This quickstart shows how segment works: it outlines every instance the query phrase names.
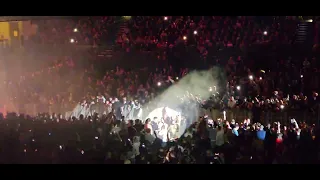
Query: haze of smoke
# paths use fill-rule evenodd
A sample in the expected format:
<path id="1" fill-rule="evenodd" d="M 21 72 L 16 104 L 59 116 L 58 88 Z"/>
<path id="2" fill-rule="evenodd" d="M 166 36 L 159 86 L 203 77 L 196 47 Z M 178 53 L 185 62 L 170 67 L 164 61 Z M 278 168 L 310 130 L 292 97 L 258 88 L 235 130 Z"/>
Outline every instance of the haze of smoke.
<path id="1" fill-rule="evenodd" d="M 195 96 L 201 97 L 201 100 L 207 100 L 212 95 L 212 91 L 210 91 L 210 86 L 214 91 L 214 85 L 218 88 L 217 86 L 218 82 L 217 78 L 221 77 L 222 71 L 216 67 L 209 70 L 201 71 L 193 71 L 189 73 L 181 79 L 175 84 L 171 86 L 161 94 L 159 95 L 147 105 L 153 106 L 153 108 L 149 108 L 151 111 L 156 108 L 159 107 L 167 106 L 173 109 L 177 108 L 181 105 L 181 101 L 176 97 L 181 97 L 186 94 L 191 94 Z M 144 113 L 147 115 L 149 113 Z"/>
<path id="2" fill-rule="evenodd" d="M 26 113 L 33 115 L 40 112 L 39 109 L 35 109 L 33 104 L 36 104 L 25 99 L 26 96 L 18 96 L 24 94 L 24 89 L 30 89 L 23 86 L 20 88 L 16 88 L 20 78 L 20 76 L 26 76 L 27 78 L 24 82 L 27 86 L 34 87 L 33 85 L 35 83 L 30 76 L 30 72 L 45 70 L 39 76 L 41 76 L 38 80 L 36 85 L 38 90 L 39 89 L 43 90 L 38 94 L 46 93 L 41 97 L 49 97 L 45 94 L 52 94 L 50 95 L 58 94 L 61 92 L 70 92 L 74 95 L 79 94 L 78 96 L 83 95 L 83 90 L 86 86 L 87 77 L 84 74 L 84 70 L 85 64 L 79 64 L 79 62 L 73 62 L 77 64 L 72 70 L 68 69 L 63 71 L 63 73 L 57 73 L 52 68 L 52 74 L 47 74 L 48 68 L 54 64 L 53 60 L 57 60 L 62 55 L 53 53 L 52 56 L 52 61 L 43 61 L 43 59 L 51 59 L 47 55 L 41 56 L 41 53 L 37 53 L 38 57 L 31 54 L 24 54 L 25 56 L 18 53 L 17 54 L 13 54 L 4 57 L 4 60 L 0 60 L 1 67 L 7 67 L 0 69 L 0 82 L 1 98 L 0 105 L 6 105 L 6 112 L 17 112 Z M 3 81 L 6 81 L 7 83 L 12 82 L 12 85 L 2 84 Z M 69 86 L 66 86 L 66 82 L 69 82 L 73 85 Z M 62 61 L 64 68 L 66 67 L 65 61 Z M 79 97 L 74 97 L 75 101 Z M 55 75 L 54 79 L 50 78 Z M 85 78 L 81 79 L 82 75 Z M 48 111 L 48 108 L 43 111 Z M 4 62 L 8 62 L 5 65 Z M 27 64 L 33 64 L 31 66 Z M 33 84 L 29 84 L 31 81 Z M 21 107 L 23 109 L 21 112 Z M 31 91 L 34 93 L 35 91 Z"/>

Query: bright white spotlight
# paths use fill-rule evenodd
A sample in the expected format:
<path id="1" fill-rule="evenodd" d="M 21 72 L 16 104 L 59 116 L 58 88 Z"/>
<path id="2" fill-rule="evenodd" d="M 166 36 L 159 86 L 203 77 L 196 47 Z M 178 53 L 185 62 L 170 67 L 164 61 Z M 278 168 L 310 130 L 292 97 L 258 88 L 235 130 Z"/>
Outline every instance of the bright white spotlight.
<path id="1" fill-rule="evenodd" d="M 236 89 L 239 90 L 242 88 L 239 86 L 237 86 Z"/>
<path id="2" fill-rule="evenodd" d="M 186 40 L 188 38 L 185 36 L 183 36 L 183 40 Z"/>
<path id="3" fill-rule="evenodd" d="M 184 132 L 186 128 L 186 123 L 182 119 L 180 113 L 170 108 L 166 107 L 161 107 L 153 110 L 153 111 L 146 117 L 151 119 L 151 125 L 156 125 L 157 129 L 153 129 L 157 134 L 158 138 L 162 139 L 163 143 L 168 141 L 167 136 L 168 135 L 170 140 L 176 139 L 180 137 Z"/>
<path id="4" fill-rule="evenodd" d="M 166 15 L 164 18 L 165 21 L 169 19 L 168 18 Z"/>
<path id="5" fill-rule="evenodd" d="M 249 79 L 252 80 L 253 80 L 253 76 L 251 75 L 249 75 Z"/>
<path id="6" fill-rule="evenodd" d="M 72 31 L 77 32 L 78 32 L 78 29 L 76 28 Z"/>
<path id="7" fill-rule="evenodd" d="M 72 37 L 70 40 L 70 43 L 74 43 L 75 41 Z"/>
<path id="8" fill-rule="evenodd" d="M 197 31 L 194 31 L 194 35 L 198 34 L 197 33 Z"/>
<path id="9" fill-rule="evenodd" d="M 285 106 L 284 105 L 280 105 L 280 109 L 284 109 Z"/>
<path id="10" fill-rule="evenodd" d="M 266 35 L 269 33 L 266 31 L 264 31 L 263 34 Z"/>
<path id="11" fill-rule="evenodd" d="M 198 106 L 195 107 L 188 111 L 184 111 L 182 107 L 188 103 L 188 99 L 196 99 L 199 103 L 211 97 L 213 93 L 209 91 L 209 87 L 214 83 L 215 83 L 216 79 L 213 74 L 214 74 L 215 69 L 209 69 L 211 70 L 199 71 L 193 71 L 189 73 L 182 77 L 180 77 L 178 82 L 168 88 L 156 97 L 150 102 L 148 103 L 149 109 L 143 109 L 144 114 L 142 119 L 146 118 L 150 111 L 159 107 L 163 107 L 166 106 L 178 112 L 184 112 L 181 115 L 181 120 L 186 124 L 183 126 L 188 126 L 193 123 L 202 112 Z M 186 129 L 180 126 L 179 130 L 183 131 Z M 163 113 L 160 108 L 160 118 Z M 149 116 L 152 120 L 154 115 Z M 168 118 L 165 118 L 164 121 L 168 121 Z M 156 86 L 158 81 L 153 84 Z M 187 117 L 188 121 L 185 120 L 185 117 Z M 168 114 L 167 112 L 163 114 Z M 212 86 L 213 92 L 214 90 Z M 170 140 L 171 134 L 169 138 Z"/>
<path id="12" fill-rule="evenodd" d="M 157 86 L 161 86 L 161 82 L 159 82 L 158 81 Z"/>

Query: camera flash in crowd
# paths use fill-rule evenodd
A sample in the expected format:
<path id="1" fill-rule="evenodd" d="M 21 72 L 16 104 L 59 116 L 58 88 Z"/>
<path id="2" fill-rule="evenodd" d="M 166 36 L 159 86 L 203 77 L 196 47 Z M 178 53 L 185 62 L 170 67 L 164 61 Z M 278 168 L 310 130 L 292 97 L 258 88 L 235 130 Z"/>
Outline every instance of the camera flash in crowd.
<path id="1" fill-rule="evenodd" d="M 75 32 L 78 32 L 78 29 L 76 28 L 75 27 L 73 31 Z"/>
<path id="2" fill-rule="evenodd" d="M 253 80 L 253 76 L 251 75 L 249 75 L 249 79 L 252 80 Z"/>
<path id="3" fill-rule="evenodd" d="M 212 92 L 212 87 L 211 88 L 210 86 L 209 91 Z"/>
<path id="4" fill-rule="evenodd" d="M 176 80 L 180 79 L 178 78 L 180 77 L 176 77 Z"/>
<path id="5" fill-rule="evenodd" d="M 70 40 L 70 43 L 74 43 L 75 41 L 72 37 Z"/>
<path id="6" fill-rule="evenodd" d="M 84 154 L 84 150 L 81 150 L 81 154 Z"/>
<path id="7" fill-rule="evenodd" d="M 302 78 L 303 78 L 303 75 L 299 76 Z"/>
<path id="8" fill-rule="evenodd" d="M 284 109 L 284 105 L 280 105 L 280 109 Z"/>
<path id="9" fill-rule="evenodd" d="M 61 146 L 60 144 L 59 149 L 62 150 L 62 145 Z"/>
<path id="10" fill-rule="evenodd" d="M 239 90 L 242 88 L 239 86 L 237 86 L 236 89 Z"/>
<path id="11" fill-rule="evenodd" d="M 158 81 L 157 86 L 161 86 L 161 82 L 159 82 Z"/>
<path id="12" fill-rule="evenodd" d="M 188 38 L 185 36 L 183 36 L 183 40 L 186 40 Z"/>
<path id="13" fill-rule="evenodd" d="M 194 35 L 198 34 L 197 33 L 197 31 L 194 31 Z"/>
<path id="14" fill-rule="evenodd" d="M 260 77 L 259 80 L 262 80 L 262 77 Z"/>
<path id="15" fill-rule="evenodd" d="M 263 34 L 266 35 L 268 34 L 267 31 L 264 31 Z"/>
<path id="16" fill-rule="evenodd" d="M 96 135 L 95 139 L 98 140 L 99 139 Z"/>
<path id="17" fill-rule="evenodd" d="M 166 16 L 165 15 L 164 20 L 168 20 L 168 17 Z"/>

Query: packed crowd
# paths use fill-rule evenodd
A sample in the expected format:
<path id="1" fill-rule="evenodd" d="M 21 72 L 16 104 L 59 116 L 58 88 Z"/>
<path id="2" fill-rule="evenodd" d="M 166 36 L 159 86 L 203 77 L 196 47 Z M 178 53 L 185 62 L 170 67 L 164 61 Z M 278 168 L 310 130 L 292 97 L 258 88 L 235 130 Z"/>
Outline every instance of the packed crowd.
<path id="1" fill-rule="evenodd" d="M 255 43 L 272 42 L 290 43 L 290 36 L 294 35 L 295 20 L 286 20 L 282 27 L 279 23 L 280 20 L 275 20 L 275 17 L 263 18 L 259 19 L 255 17 L 240 16 L 236 17 L 210 16 L 132 16 L 129 22 L 129 25 L 122 35 L 118 39 L 118 43 L 130 45 L 134 45 L 148 51 L 154 50 L 158 48 L 161 49 L 171 48 L 180 44 L 184 44 L 190 46 L 196 46 L 201 55 L 206 56 L 211 49 L 221 49 L 229 47 L 245 48 Z"/>
<path id="2" fill-rule="evenodd" d="M 211 119 L 204 117 L 195 122 L 185 133 L 182 137 L 176 140 L 161 136 L 156 126 L 148 121 L 144 124 L 141 120 L 130 120 L 122 121 L 117 119 L 124 119 L 119 108 L 120 116 L 116 111 L 112 111 L 112 107 L 103 115 L 80 115 L 76 118 L 66 118 L 58 114 L 39 115 L 34 117 L 18 118 L 11 114 L 1 123 L 4 130 L 3 148 L 8 148 L 3 151 L 3 162 L 28 163 L 133 163 L 137 164 L 170 163 L 206 163 L 210 164 L 223 163 L 317 163 L 315 158 L 317 151 L 308 154 L 309 158 L 297 158 L 311 147 L 317 146 L 316 129 L 311 124 L 307 125 L 302 119 L 298 126 L 294 120 L 285 119 L 282 126 L 279 122 L 262 125 L 254 122 L 260 121 L 252 109 L 253 116 L 248 114 L 244 121 L 231 113 L 226 115 L 225 121 L 219 112 Z M 98 80 L 99 75 L 93 74 L 84 77 L 86 88 L 76 98 L 72 94 L 64 94 L 65 98 L 72 96 L 67 102 L 75 105 L 82 97 L 89 103 L 104 95 L 107 99 L 105 103 L 110 105 L 119 99 L 123 103 L 125 95 L 128 100 L 138 100 L 142 104 L 161 92 L 162 87 L 173 84 L 170 80 L 179 81 L 189 70 L 184 68 L 180 73 L 175 74 L 170 70 L 158 70 L 150 76 L 146 70 L 128 71 L 118 68 L 108 72 Z M 223 94 L 220 89 L 217 93 L 215 87 L 208 87 L 208 91 L 212 91 L 214 103 L 209 105 L 209 110 L 212 106 L 216 109 L 238 109 L 238 107 L 249 109 L 252 104 L 262 107 L 262 103 L 259 97 L 250 100 L 247 94 L 239 95 L 248 99 L 237 99 L 238 95 L 232 93 L 257 92 L 243 91 L 247 83 L 237 84 L 228 83 L 226 87 L 230 94 Z M 45 71 L 40 71 L 31 76 L 27 84 L 38 79 L 39 83 L 44 81 L 41 79 L 58 78 L 62 67 L 66 68 L 68 72 L 77 65 L 74 61 L 67 60 L 56 64 Z M 306 102 L 306 97 L 284 96 L 280 90 L 266 97 L 266 103 L 278 110 L 282 107 L 288 108 L 289 104 L 293 104 L 302 100 Z M 267 78 L 267 72 L 261 72 L 265 74 L 261 80 L 258 74 L 253 75 L 249 73 L 242 77 L 251 85 L 260 82 Z M 61 110 L 67 109 L 57 99 L 52 98 L 51 103 L 56 103 Z M 51 89 L 49 86 L 47 90 L 38 92 L 43 97 L 50 97 L 46 93 Z M 94 73 L 95 65 L 84 71 L 88 74 Z M 53 88 L 54 93 L 63 94 L 63 89 Z M 165 143 L 157 137 L 166 138 L 172 140 Z M 25 97 L 31 97 L 28 93 L 35 91 L 30 89 L 25 92 Z M 49 105 L 48 108 L 35 111 L 49 112 Z M 56 108 L 49 113 L 60 112 Z M 8 137 L 13 143 L 7 145 Z M 49 102 L 43 101 L 42 108 Z M 59 85 L 57 79 L 51 80 L 58 83 L 55 87 Z M 303 103 L 296 104 L 311 107 Z M 207 105 L 212 102 L 208 101 L 203 107 Z M 63 84 L 63 87 L 68 87 L 68 84 Z M 80 92 L 78 87 L 74 92 Z M 29 102 L 36 102 L 37 98 L 35 99 Z M 15 151 L 8 150 L 14 147 Z M 24 98 L 20 97 L 16 101 Z"/>
<path id="3" fill-rule="evenodd" d="M 125 17 L 105 16 L 97 16 L 93 17 L 73 17 L 56 20 L 52 19 L 48 20 L 35 20 L 34 23 L 38 24 L 39 28 L 41 42 L 50 43 L 69 43 L 72 37 L 81 44 L 97 44 L 106 40 L 104 39 L 109 32 L 112 26 L 121 23 L 126 25 L 117 38 L 117 42 L 123 46 L 134 45 L 145 50 L 154 50 L 157 48 L 162 48 L 171 47 L 181 43 L 187 42 L 188 45 L 196 45 L 200 52 L 205 51 L 208 46 L 227 47 L 237 47 L 248 46 L 253 43 L 259 43 L 271 41 L 285 43 L 290 43 L 294 34 L 296 24 L 298 19 L 293 16 L 280 17 L 274 16 L 270 17 L 252 16 L 240 16 L 236 17 L 230 16 L 129 16 Z"/>
<path id="4" fill-rule="evenodd" d="M 139 120 L 120 121 L 107 116 L 99 118 L 97 116 L 67 120 L 57 116 L 50 116 L 42 114 L 32 118 L 9 114 L 0 122 L 1 132 L 1 144 L 0 159 L 1 163 L 49 163 L 106 164 L 299 164 L 303 163 L 310 164 L 319 164 L 319 129 L 312 125 L 300 123 L 293 119 L 283 124 L 279 122 L 263 125 L 259 123 L 252 123 L 248 118 L 238 123 L 234 121 L 225 121 L 221 119 L 212 120 L 202 116 L 190 126 L 180 138 L 173 139 L 165 143 L 158 137 L 157 130 L 153 128 L 149 119 L 144 123 Z"/>
<path id="5" fill-rule="evenodd" d="M 118 67 L 113 70 L 109 70 L 101 69 L 100 65 L 93 61 L 89 61 L 84 68 L 79 65 L 79 61 L 69 57 L 64 57 L 58 61 L 53 62 L 53 65 L 34 72 L 19 76 L 18 79 L 13 79 L 7 84 L 10 97 L 21 104 L 27 104 L 28 110 L 23 107 L 15 109 L 21 112 L 30 112 L 34 115 L 38 112 L 60 113 L 65 115 L 66 111 L 72 111 L 79 101 L 89 104 L 93 101 L 96 101 L 97 96 L 102 96 L 108 101 L 104 101 L 106 106 L 110 106 L 115 99 L 122 101 L 123 97 L 130 101 L 137 101 L 142 105 L 147 103 L 159 94 L 167 87 L 179 81 L 185 75 L 189 72 L 188 68 L 175 69 L 171 66 L 161 69 L 134 69 L 128 70 Z M 215 88 L 208 84 L 208 91 L 212 91 L 212 97 L 202 104 L 205 109 L 215 109 L 219 111 L 231 109 L 235 110 L 241 109 L 247 112 L 246 116 L 261 116 L 250 114 L 256 109 L 266 111 L 287 111 L 293 109 L 305 110 L 312 113 L 318 113 L 318 93 L 319 87 L 317 82 L 319 78 L 317 71 L 318 64 L 315 58 L 309 59 L 307 58 L 298 64 L 298 59 L 288 58 L 277 64 L 278 68 L 283 70 L 271 69 L 269 71 L 255 68 L 261 64 L 254 64 L 250 67 L 247 66 L 248 62 L 242 56 L 236 58 L 232 57 L 221 68 L 226 68 L 226 73 L 216 78 L 219 83 Z M 179 99 L 188 96 L 187 92 L 181 95 Z M 20 87 L 24 87 L 22 92 Z M 252 69 L 258 69 L 254 72 Z M 41 108 L 41 110 L 34 106 Z"/>
<path id="6" fill-rule="evenodd" d="M 117 17 L 111 16 L 95 16 L 93 17 L 78 17 L 58 19 L 42 20 L 34 20 L 33 23 L 37 24 L 39 33 L 32 37 L 32 40 L 44 44 L 57 44 L 74 43 L 82 45 L 93 45 L 97 46 L 100 45 L 104 45 L 103 43 L 108 40 L 109 35 L 114 33 L 112 31 L 113 25 L 118 21 Z"/>
<path id="7" fill-rule="evenodd" d="M 275 122 L 268 112 L 280 112 L 294 110 L 308 111 L 312 114 L 319 114 L 318 81 L 319 63 L 317 54 L 297 56 L 291 52 L 278 55 L 283 49 L 269 53 L 268 51 L 258 52 L 269 56 L 255 56 L 246 54 L 255 43 L 264 46 L 271 44 L 290 44 L 296 20 L 290 19 L 282 20 L 278 19 L 259 21 L 253 17 L 137 17 L 133 16 L 127 19 L 127 26 L 116 42 L 129 52 L 131 48 L 156 52 L 166 64 L 158 68 L 135 68 L 134 63 L 130 69 L 121 68 L 121 64 L 114 69 L 107 68 L 105 62 L 98 61 L 92 54 L 81 54 L 77 52 L 61 53 L 57 56 L 40 56 L 44 59 L 53 59 L 48 62 L 44 60 L 40 66 L 34 65 L 23 72 L 13 69 L 7 72 L 7 78 L 4 82 L 9 99 L 6 103 L 10 110 L 32 116 L 26 116 L 9 113 L 0 124 L 2 134 L 0 159 L 4 163 L 68 163 L 171 164 L 274 163 L 318 163 L 318 128 L 313 125 L 314 119 L 295 119 L 289 116 Z M 211 57 L 201 69 L 209 69 L 211 65 L 218 68 L 216 87 L 208 84 L 208 90 L 213 95 L 208 99 L 203 99 L 195 94 L 186 93 L 176 98 L 179 102 L 191 101 L 199 105 L 200 117 L 185 117 L 191 126 L 185 130 L 174 127 L 180 121 L 171 116 L 168 121 L 163 115 L 145 120 L 139 112 L 143 108 L 148 109 L 153 99 L 193 70 L 183 63 L 168 64 L 184 53 L 192 58 L 193 52 L 182 50 L 180 44 L 184 47 L 196 47 L 202 58 Z M 109 40 L 110 29 L 119 20 L 115 17 L 102 17 L 86 18 L 80 17 L 76 21 L 64 20 L 51 21 L 56 23 L 38 22 L 40 37 L 34 37 L 35 42 L 50 43 L 69 43 L 72 38 L 74 43 L 98 45 Z M 182 132 L 182 136 L 172 136 L 169 129 Z M 233 53 L 221 56 L 214 53 L 223 52 L 233 49 Z M 38 52 L 33 52 L 33 56 L 39 58 Z M 266 112 L 262 120 L 261 111 Z M 89 111 L 83 111 L 86 107 Z"/>

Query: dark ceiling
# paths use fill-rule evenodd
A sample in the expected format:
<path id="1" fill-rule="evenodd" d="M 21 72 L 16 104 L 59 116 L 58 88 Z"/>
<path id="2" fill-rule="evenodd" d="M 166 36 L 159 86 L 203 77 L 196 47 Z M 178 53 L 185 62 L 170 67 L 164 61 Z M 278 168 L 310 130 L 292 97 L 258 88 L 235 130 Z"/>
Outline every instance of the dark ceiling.
<path id="1" fill-rule="evenodd" d="M 44 19 L 57 18 L 61 18 L 72 17 L 70 16 L 0 16 L 0 21 L 14 21 L 29 20 L 35 20 Z"/>

